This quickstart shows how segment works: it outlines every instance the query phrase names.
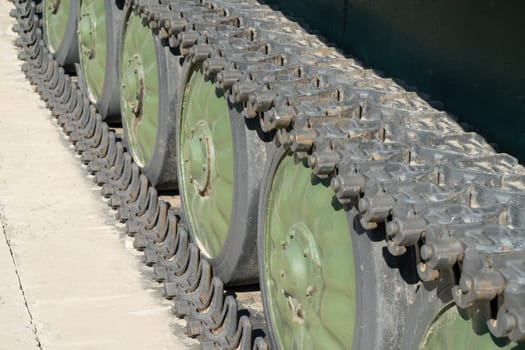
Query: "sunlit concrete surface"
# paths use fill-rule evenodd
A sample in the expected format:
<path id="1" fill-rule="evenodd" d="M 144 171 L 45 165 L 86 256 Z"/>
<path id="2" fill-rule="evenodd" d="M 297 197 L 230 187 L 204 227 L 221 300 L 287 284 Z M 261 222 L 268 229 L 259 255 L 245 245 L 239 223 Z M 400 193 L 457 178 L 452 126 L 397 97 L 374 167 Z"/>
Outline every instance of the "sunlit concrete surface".
<path id="1" fill-rule="evenodd" d="M 0 240 L 0 350 L 35 349 L 177 349 L 199 348 L 194 341 L 183 336 L 181 323 L 170 313 L 170 303 L 161 297 L 160 285 L 152 283 L 150 270 L 142 265 L 139 253 L 132 249 L 131 242 L 115 224 L 111 213 L 99 194 L 99 190 L 79 164 L 78 158 L 49 113 L 20 70 L 21 62 L 17 60 L 17 50 L 13 43 L 17 35 L 10 30 L 14 21 L 8 14 L 13 5 L 5 0 L 1 0 L 0 5 L 0 210 L 2 226 Z"/>

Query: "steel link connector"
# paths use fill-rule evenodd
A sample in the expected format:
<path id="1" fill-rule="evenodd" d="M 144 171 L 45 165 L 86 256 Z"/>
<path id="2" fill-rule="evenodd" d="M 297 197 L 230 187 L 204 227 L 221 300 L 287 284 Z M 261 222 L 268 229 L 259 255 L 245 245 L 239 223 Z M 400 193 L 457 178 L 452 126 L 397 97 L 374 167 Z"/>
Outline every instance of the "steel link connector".
<path id="1" fill-rule="evenodd" d="M 216 87 L 220 89 L 225 92 L 230 90 L 235 83 L 242 79 L 243 76 L 241 72 L 237 70 L 227 69 L 217 73 L 215 83 Z"/>
<path id="2" fill-rule="evenodd" d="M 366 229 L 386 221 L 387 248 L 398 255 L 409 246 L 416 246 L 418 272 L 423 280 L 435 280 L 441 271 L 456 265 L 458 283 L 452 294 L 458 306 L 463 308 L 497 299 L 498 313 L 487 323 L 492 333 L 516 341 L 525 340 L 523 237 L 525 202 L 525 171 L 514 158 L 497 155 L 479 135 L 465 132 L 449 117 L 432 109 L 413 93 L 407 93 L 392 81 L 380 78 L 326 47 L 315 38 L 304 34 L 304 40 L 289 40 L 302 29 L 285 21 L 283 16 L 255 2 L 203 1 L 176 1 L 167 6 L 147 0 L 128 1 L 157 35 L 169 41 L 170 46 L 202 63 L 205 79 L 212 79 L 232 102 L 244 104 L 243 115 L 248 118 L 259 117 L 262 131 L 276 130 L 277 145 L 292 151 L 301 159 L 316 150 L 309 160 L 315 174 L 331 176 L 331 186 L 339 202 L 358 204 Z M 216 348 L 267 349 L 269 345 L 261 338 L 253 339 L 251 321 L 238 315 L 238 305 L 233 297 L 224 295 L 222 282 L 212 275 L 196 246 L 190 243 L 185 226 L 158 198 L 115 136 L 100 119 L 89 100 L 56 62 L 44 43 L 40 21 L 41 12 L 33 1 L 15 0 L 17 24 L 13 29 L 19 34 L 20 58 L 24 60 L 23 71 L 48 105 L 92 172 L 104 196 L 110 196 L 109 206 L 119 209 L 119 219 L 126 221 L 129 232 L 135 235 L 134 246 L 144 250 L 144 262 L 154 266 L 155 279 L 164 281 L 167 296 L 175 299 L 174 312 L 192 322 L 190 328 L 200 322 L 205 346 Z M 282 23 L 290 31 L 275 31 L 276 23 Z M 446 186 L 465 184 L 463 191 Z M 444 229 L 433 232 L 436 226 Z"/>
<path id="3" fill-rule="evenodd" d="M 425 231 L 427 223 L 422 218 L 418 217 L 408 217 L 403 219 L 399 218 L 395 218 L 391 221 L 386 224 L 386 233 L 392 240 L 395 245 L 402 246 L 412 246 L 416 244 L 420 239 L 422 235 Z"/>
<path id="4" fill-rule="evenodd" d="M 260 113 L 265 112 L 269 110 L 273 107 L 273 103 L 276 96 L 275 92 L 269 91 L 257 91 L 250 95 L 247 104 L 245 116 L 248 118 L 252 118 L 256 117 Z"/>
<path id="5" fill-rule="evenodd" d="M 198 38 L 199 40 L 200 35 L 198 32 L 192 31 L 186 31 L 178 34 L 177 39 L 178 45 L 180 49 L 181 53 L 181 54 L 185 56 L 189 54 L 189 50 L 193 45 L 197 44 Z"/>
<path id="6" fill-rule="evenodd" d="M 453 287 L 453 298 L 459 308 L 467 308 L 473 306 L 475 302 L 482 301 L 489 301 L 495 298 L 498 294 L 502 293 L 505 287 L 505 282 L 502 275 L 498 272 L 489 270 L 486 270 L 471 274 L 463 273 L 460 279 L 458 286 Z"/>
<path id="7" fill-rule="evenodd" d="M 427 239 L 424 245 L 421 246 L 420 251 L 421 257 L 429 267 L 436 270 L 440 270 L 449 268 L 463 259 L 464 249 L 463 245 L 458 241 L 454 239 L 442 240 L 429 240 Z"/>
<path id="8" fill-rule="evenodd" d="M 340 161 L 343 157 L 338 152 L 332 151 L 323 151 L 321 152 L 315 152 L 308 157 L 308 165 L 312 170 L 314 174 L 320 176 L 324 176 L 332 174 L 335 172 L 336 166 Z"/>
<path id="9" fill-rule="evenodd" d="M 230 96 L 229 95 L 230 102 L 235 103 L 243 103 L 247 102 L 251 94 L 254 93 L 258 85 L 254 82 L 250 80 L 236 83 L 232 86 L 232 90 Z"/>
<path id="10" fill-rule="evenodd" d="M 214 58 L 209 58 L 204 61 L 203 64 L 203 72 L 206 79 L 210 79 L 214 78 L 217 74 L 225 68 L 227 64 L 227 62 L 224 58 L 220 58 L 212 57 Z"/>
<path id="11" fill-rule="evenodd" d="M 189 58 L 194 64 L 205 60 L 211 56 L 214 52 L 214 48 L 210 45 L 202 44 L 198 44 L 189 48 L 188 53 Z"/>
<path id="12" fill-rule="evenodd" d="M 344 204 L 349 203 L 360 196 L 364 189 L 365 184 L 366 180 L 361 174 L 357 173 L 343 173 L 331 178 L 331 187 L 334 191 L 337 199 Z"/>
<path id="13" fill-rule="evenodd" d="M 358 208 L 361 214 L 360 223 L 361 221 L 362 226 L 368 229 L 372 229 L 376 228 L 378 223 L 384 222 L 391 214 L 392 209 L 395 204 L 395 200 L 391 195 L 385 194 L 379 194 L 372 197 L 366 196 L 360 199 L 358 203 Z"/>
<path id="14" fill-rule="evenodd" d="M 314 143 L 318 136 L 317 130 L 313 129 L 304 129 L 302 130 L 294 129 L 291 134 L 291 150 L 294 152 L 303 152 L 310 153 Z"/>

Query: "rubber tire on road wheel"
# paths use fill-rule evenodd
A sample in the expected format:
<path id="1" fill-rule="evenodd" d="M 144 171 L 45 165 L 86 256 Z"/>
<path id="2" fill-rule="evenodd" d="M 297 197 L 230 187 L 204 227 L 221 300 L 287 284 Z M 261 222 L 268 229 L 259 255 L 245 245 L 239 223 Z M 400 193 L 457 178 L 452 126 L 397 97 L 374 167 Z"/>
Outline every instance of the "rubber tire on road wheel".
<path id="1" fill-rule="evenodd" d="M 355 272 L 355 323 L 352 349 L 403 349 L 402 344 L 406 343 L 406 339 L 413 337 L 412 331 L 404 327 L 409 317 L 407 307 L 416 290 L 417 274 L 416 270 L 411 271 L 407 270 L 410 260 L 405 257 L 394 257 L 387 252 L 384 241 L 384 234 L 381 230 L 367 231 L 360 225 L 358 213 L 356 209 L 345 208 L 348 224 L 352 229 L 351 236 L 353 249 Z M 279 349 L 278 343 L 272 330 L 273 324 L 269 306 L 268 293 L 265 281 L 264 241 L 265 221 L 272 179 L 282 158 L 286 156 L 286 151 L 281 148 L 268 163 L 265 173 L 266 180 L 261 189 L 259 208 L 259 217 L 257 242 L 258 246 L 259 272 L 262 297 L 269 334 L 269 340 L 273 349 Z"/>
<path id="2" fill-rule="evenodd" d="M 176 158 L 175 159 L 176 140 L 175 133 L 179 92 L 179 81 L 181 74 L 183 58 L 169 47 L 167 40 L 160 39 L 159 35 L 152 33 L 155 44 L 157 61 L 159 91 L 158 100 L 158 122 L 156 130 L 155 142 L 152 155 L 148 163 L 141 167 L 142 173 L 146 175 L 153 186 L 159 189 L 177 189 Z M 124 141 L 127 147 L 128 145 L 126 138 Z M 122 122 L 124 129 L 126 124 Z M 128 134 L 124 131 L 124 135 Z"/>
<path id="3" fill-rule="evenodd" d="M 65 34 L 61 43 L 53 55 L 58 64 L 64 68 L 68 72 L 75 72 L 75 63 L 79 63 L 78 47 L 77 30 L 78 0 L 71 0 L 71 5 L 69 11 Z M 47 38 L 45 34 L 43 38 Z M 42 6 L 45 6 L 44 2 Z M 44 15 L 45 17 L 45 10 Z"/>
<path id="4" fill-rule="evenodd" d="M 270 145 L 265 145 L 257 134 L 258 123 L 255 119 L 248 120 L 243 117 L 240 110 L 230 106 L 232 111 L 230 120 L 232 124 L 232 133 L 234 144 L 234 181 L 233 205 L 230 225 L 227 237 L 220 254 L 216 257 L 210 260 L 215 271 L 225 284 L 234 285 L 248 285 L 258 283 L 256 236 L 259 191 L 263 175 L 262 170 L 269 154 L 274 148 Z"/>
<path id="5" fill-rule="evenodd" d="M 120 87 L 119 72 L 121 43 L 123 30 L 125 22 L 125 16 L 127 9 L 124 0 L 104 0 L 105 4 L 106 34 L 106 68 L 104 76 L 103 88 L 98 101 L 94 101 L 98 111 L 104 121 L 111 123 L 120 122 Z M 77 74 L 81 82 L 80 86 L 88 97 L 86 85 L 82 71 L 78 69 Z"/>
<path id="6" fill-rule="evenodd" d="M 259 190 L 266 161 L 274 148 L 272 144 L 267 143 L 268 136 L 261 133 L 256 119 L 245 119 L 242 114 L 242 106 L 232 104 L 227 101 L 233 146 L 233 200 L 228 231 L 219 253 L 209 259 L 216 275 L 227 285 L 250 285 L 258 283 L 258 275 L 256 251 L 256 234 Z M 189 80 L 194 69 L 193 64 L 186 62 L 183 69 L 180 92 L 184 93 L 186 84 Z M 181 181 L 181 175 L 179 170 L 179 185 L 185 217 L 190 227 L 190 232 L 193 236 L 191 225 L 191 220 L 188 216 Z M 179 98 L 179 112 L 182 111 L 183 98 Z M 177 154 L 181 155 L 180 142 L 177 142 Z M 176 127 L 180 128 L 181 117 L 180 117 Z M 199 220 L 206 220 L 206 218 L 199 218 Z"/>

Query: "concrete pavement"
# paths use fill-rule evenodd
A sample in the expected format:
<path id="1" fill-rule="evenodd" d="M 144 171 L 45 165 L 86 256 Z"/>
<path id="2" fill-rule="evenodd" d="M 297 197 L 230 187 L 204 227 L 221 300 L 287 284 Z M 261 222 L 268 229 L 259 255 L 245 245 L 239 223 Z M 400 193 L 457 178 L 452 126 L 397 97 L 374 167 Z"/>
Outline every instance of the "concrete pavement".
<path id="1" fill-rule="evenodd" d="M 140 254 L 131 248 L 131 241 L 114 223 L 112 216 L 94 184 L 79 165 L 77 156 L 56 125 L 50 114 L 23 76 L 13 43 L 16 36 L 10 29 L 14 21 L 8 14 L 13 5 L 5 0 L 0 2 L 0 211 L 1 218 L 0 239 L 0 350 L 53 349 L 198 349 L 196 342 L 182 335 L 182 325 L 170 312 L 170 303 L 161 297 L 160 286 L 152 283 L 149 270 L 140 263 Z"/>

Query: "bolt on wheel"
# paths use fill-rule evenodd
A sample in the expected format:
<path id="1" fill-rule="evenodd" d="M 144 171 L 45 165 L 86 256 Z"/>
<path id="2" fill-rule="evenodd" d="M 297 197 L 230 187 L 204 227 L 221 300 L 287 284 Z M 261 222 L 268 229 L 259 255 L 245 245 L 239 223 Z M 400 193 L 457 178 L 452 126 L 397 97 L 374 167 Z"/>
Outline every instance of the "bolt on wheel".
<path id="1" fill-rule="evenodd" d="M 272 185 L 267 200 L 266 214 L 264 218 L 264 234 L 261 242 L 263 250 L 261 260 L 265 306 L 269 315 L 273 338 L 280 349 L 347 349 L 352 346 L 356 307 L 355 271 L 352 240 L 346 214 L 342 206 L 330 206 L 333 194 L 327 181 L 313 178 L 310 169 L 300 162 L 296 163 L 292 156 L 284 156 L 273 175 Z"/>
<path id="2" fill-rule="evenodd" d="M 175 147 L 175 121 L 177 117 L 176 110 L 180 69 L 179 57 L 171 53 L 169 47 L 148 27 L 144 25 L 141 18 L 134 11 L 129 11 L 124 28 L 124 33 L 122 41 L 120 65 L 120 99 L 121 115 L 126 144 L 136 163 L 141 167 L 143 172 L 157 188 L 176 188 L 176 169 L 174 157 Z"/>
<path id="3" fill-rule="evenodd" d="M 126 135 L 127 145 L 137 164 L 142 167 L 150 161 L 155 143 L 155 136 L 158 120 L 158 114 L 159 76 L 157 64 L 156 50 L 154 38 L 149 28 L 143 25 L 139 16 L 131 12 L 127 22 L 123 42 L 121 65 L 121 98 L 122 120 Z"/>
<path id="4" fill-rule="evenodd" d="M 226 284 L 249 284 L 257 282 L 257 266 L 254 262 L 256 251 L 254 230 L 249 228 L 256 226 L 258 194 L 262 168 L 266 158 L 266 148 L 252 127 L 247 127 L 247 122 L 240 114 L 239 110 L 228 102 L 224 96 L 217 91 L 213 82 L 205 79 L 201 66 L 186 62 L 184 69 L 184 88 L 178 125 L 178 147 L 177 154 L 180 191 L 185 215 L 188 220 L 193 239 L 209 259 L 215 271 Z"/>
<path id="5" fill-rule="evenodd" d="M 278 349 L 400 349 L 401 339 L 414 336 L 404 325 L 409 318 L 406 303 L 412 298 L 414 288 L 405 281 L 406 276 L 417 277 L 416 271 L 401 274 L 394 266 L 406 266 L 401 257 L 384 258 L 384 241 L 376 237 L 381 232 L 366 230 L 360 224 L 357 210 L 349 206 L 344 206 L 337 201 L 330 185 L 330 178 L 321 178 L 314 175 L 306 161 L 281 148 L 274 155 L 265 170 L 265 180 L 261 190 L 257 241 L 260 285 L 271 347 Z"/>
<path id="6" fill-rule="evenodd" d="M 76 35 L 76 30 L 78 6 L 78 0 L 43 0 L 43 20 L 44 38 L 49 49 L 54 55 L 58 63 L 68 69 L 72 69 L 73 64 L 78 61 L 78 49 Z"/>
<path id="7" fill-rule="evenodd" d="M 183 194 L 187 212 L 198 243 L 209 257 L 217 257 L 226 239 L 233 203 L 234 168 L 233 163 L 233 144 L 227 101 L 220 96 L 216 96 L 214 84 L 204 81 L 201 70 L 195 70 L 186 86 L 185 96 L 189 96 L 184 104 L 181 116 L 180 138 L 181 154 L 179 159 L 181 180 L 180 186 Z"/>

